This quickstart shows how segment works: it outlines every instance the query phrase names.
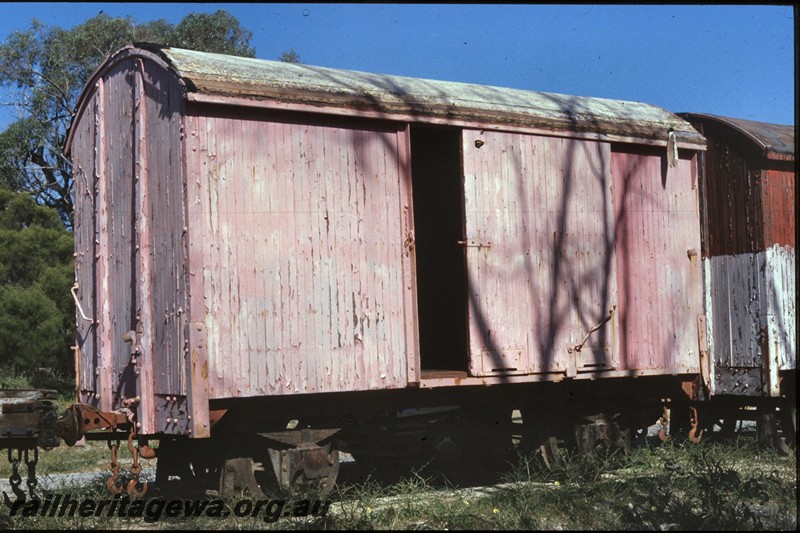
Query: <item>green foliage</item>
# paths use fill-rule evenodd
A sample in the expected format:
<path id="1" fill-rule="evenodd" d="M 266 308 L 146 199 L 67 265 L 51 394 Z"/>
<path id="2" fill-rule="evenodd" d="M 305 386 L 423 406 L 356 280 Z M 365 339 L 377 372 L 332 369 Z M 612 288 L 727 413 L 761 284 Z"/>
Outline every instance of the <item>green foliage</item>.
<path id="1" fill-rule="evenodd" d="M 72 201 L 70 195 L 73 168 L 62 152 L 68 126 L 74 114 L 77 100 L 87 80 L 109 54 L 128 43 L 146 41 L 177 47 L 252 57 L 255 51 L 248 44 L 253 34 L 242 27 L 237 19 L 223 9 L 211 14 L 189 14 L 176 27 L 162 19 L 138 25 L 132 18 L 114 18 L 102 13 L 69 30 L 58 27 L 49 27 L 34 19 L 27 29 L 13 32 L 0 46 L 0 85 L 13 90 L 18 119 L 0 134 L 0 186 L 32 193 L 38 202 L 56 209 L 64 222 L 71 227 Z"/>
<path id="2" fill-rule="evenodd" d="M 27 28 L 13 32 L 0 46 L 0 85 L 11 90 L 19 118 L 0 134 L 0 372 L 13 376 L 26 376 L 34 386 L 68 383 L 74 379 L 73 359 L 70 347 L 75 339 L 75 307 L 69 291 L 73 281 L 73 237 L 65 228 L 71 229 L 72 211 L 72 167 L 61 151 L 83 86 L 106 57 L 114 51 L 131 42 L 149 42 L 204 51 L 253 57 L 255 52 L 249 44 L 253 34 L 242 27 L 237 19 L 223 9 L 210 14 L 189 14 L 177 26 L 162 19 L 140 24 L 131 18 L 111 17 L 102 13 L 70 29 L 48 26 L 34 19 Z"/>
<path id="3" fill-rule="evenodd" d="M 0 288 L 0 366 L 28 369 L 32 371 L 38 367 L 46 365 L 51 361 L 59 361 L 59 355 L 63 355 L 63 344 L 60 332 L 60 324 L 55 304 L 43 294 L 38 287 L 24 288 L 11 285 Z"/>
<path id="4" fill-rule="evenodd" d="M 248 57 L 255 57 L 255 51 L 249 44 L 253 33 L 241 27 L 237 19 L 224 10 L 219 10 L 212 14 L 199 13 L 187 15 L 175 28 L 171 35 L 170 45 L 189 49 Z"/>
<path id="5" fill-rule="evenodd" d="M 63 226 L 55 210 L 38 205 L 29 195 L 0 189 L 0 371 L 8 374 L 29 376 L 33 386 L 70 388 L 74 373 L 71 347 L 75 337 L 75 307 L 69 291 L 73 281 L 73 236 Z"/>
<path id="6" fill-rule="evenodd" d="M 301 64 L 304 62 L 300 60 L 300 55 L 293 49 L 295 48 L 291 48 L 283 53 L 279 56 L 279 61 L 290 63 Z"/>

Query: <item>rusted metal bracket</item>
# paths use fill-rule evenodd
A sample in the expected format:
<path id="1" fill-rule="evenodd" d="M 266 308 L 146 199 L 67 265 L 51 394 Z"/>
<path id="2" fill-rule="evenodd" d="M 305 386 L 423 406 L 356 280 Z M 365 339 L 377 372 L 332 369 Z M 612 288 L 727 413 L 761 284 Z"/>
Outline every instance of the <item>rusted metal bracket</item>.
<path id="1" fill-rule="evenodd" d="M 138 359 L 142 354 L 141 350 L 137 344 L 136 339 L 136 332 L 132 330 L 124 333 L 122 337 L 124 342 L 130 343 L 130 354 L 131 358 L 130 362 L 134 367 L 137 365 Z"/>
<path id="2" fill-rule="evenodd" d="M 77 403 L 70 406 L 65 414 L 56 422 L 58 434 L 69 446 L 73 445 L 89 431 L 101 429 L 124 429 L 132 425 L 131 422 L 125 414 L 118 412 L 109 412 L 101 411 L 90 405 Z"/>
<path id="3" fill-rule="evenodd" d="M 457 241 L 458 244 L 468 248 L 491 248 L 492 246 L 491 241 L 481 242 L 476 239 L 468 239 L 462 240 Z"/>
<path id="4" fill-rule="evenodd" d="M 338 450 L 331 450 L 330 444 L 323 446 L 319 446 L 312 443 L 306 443 L 295 448 L 286 450 L 269 449 L 269 454 L 278 484 L 283 491 L 293 492 L 299 489 L 316 486 L 324 493 L 330 492 L 333 488 L 338 474 L 339 464 Z"/>
<path id="5" fill-rule="evenodd" d="M 694 443 L 699 443 L 701 440 L 703 432 L 703 428 L 698 430 L 699 424 L 699 419 L 698 412 L 696 407 L 692 406 L 690 409 L 690 428 L 688 436 L 690 441 Z"/>
<path id="6" fill-rule="evenodd" d="M 299 431 L 291 432 L 292 437 L 287 439 L 289 432 L 275 439 L 276 434 L 269 435 L 272 439 L 295 446 L 289 449 L 268 449 L 269 455 L 278 484 L 281 489 L 288 492 L 293 492 L 298 489 L 315 486 L 326 494 L 332 490 L 338 474 L 339 464 L 338 450 L 333 450 L 330 443 L 324 444 L 318 443 L 335 433 L 339 429 L 327 429 L 321 430 L 303 429 Z"/>
<path id="7" fill-rule="evenodd" d="M 221 497 L 226 499 L 234 497 L 238 493 L 245 490 L 249 491 L 253 497 L 260 499 L 266 497 L 255 478 L 255 472 L 264 470 L 263 466 L 259 463 L 255 462 L 249 457 L 238 457 L 236 458 L 226 459 L 220 475 L 220 493 Z"/>
<path id="8" fill-rule="evenodd" d="M 700 359 L 699 364 L 702 384 L 707 398 L 710 398 L 712 392 L 711 388 L 712 384 L 711 371 L 711 358 L 707 340 L 707 336 L 706 319 L 705 315 L 702 314 L 697 316 L 697 324 L 698 344 Z"/>
<path id="9" fill-rule="evenodd" d="M 140 498 L 147 492 L 147 482 L 144 483 L 142 489 L 138 488 L 141 467 L 138 461 L 138 451 L 133 444 L 136 431 L 136 426 L 127 414 L 120 412 L 104 412 L 90 405 L 77 403 L 72 405 L 62 417 L 57 422 L 59 435 L 67 444 L 71 446 L 91 430 L 106 429 L 115 430 L 128 429 L 128 448 L 133 457 L 133 462 L 130 468 L 131 478 L 125 487 L 117 484 L 120 476 L 120 467 L 117 455 L 120 443 L 112 444 L 110 439 L 108 443 L 111 452 L 111 458 L 109 468 L 112 474 L 106 483 L 106 489 L 112 494 L 118 494 L 124 491 L 134 498 Z M 127 406 L 138 402 L 138 398 L 126 401 Z"/>
<path id="10" fill-rule="evenodd" d="M 616 304 L 611 306 L 611 307 L 607 316 L 597 324 L 589 330 L 584 338 L 580 343 L 568 348 L 568 353 L 580 352 L 592 333 L 600 329 L 603 325 L 611 320 L 616 309 Z"/>

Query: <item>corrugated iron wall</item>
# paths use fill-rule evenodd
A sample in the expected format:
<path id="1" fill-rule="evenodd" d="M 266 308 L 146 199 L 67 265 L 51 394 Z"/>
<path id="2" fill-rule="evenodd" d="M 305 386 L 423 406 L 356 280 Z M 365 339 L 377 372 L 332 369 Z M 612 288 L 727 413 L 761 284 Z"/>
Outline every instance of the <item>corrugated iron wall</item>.
<path id="1" fill-rule="evenodd" d="M 700 233 L 693 159 L 680 159 L 676 167 L 668 167 L 664 153 L 641 148 L 616 146 L 611 156 L 614 185 L 619 305 L 621 367 L 627 369 L 690 369 L 695 372 L 699 368 L 697 316 L 703 313 L 700 261 Z"/>
<path id="2" fill-rule="evenodd" d="M 231 107 L 195 107 L 187 118 L 189 191 L 188 216 L 190 233 L 202 240 L 190 242 L 189 264 L 192 290 L 192 319 L 205 323 L 210 398 L 407 387 L 408 363 L 416 350 L 409 324 L 414 320 L 409 298 L 413 288 L 406 246 L 410 230 L 407 158 L 408 138 L 403 125 L 286 114 L 246 111 Z"/>
<path id="3" fill-rule="evenodd" d="M 571 352 L 597 324 L 601 324 L 616 302 L 616 275 L 609 144 L 605 143 L 520 134 L 466 130 L 463 134 L 464 177 L 469 305 L 471 373 L 476 376 L 564 371 L 576 372 L 576 367 L 613 367 L 616 353 L 615 320 L 603 323 L 580 350 Z"/>

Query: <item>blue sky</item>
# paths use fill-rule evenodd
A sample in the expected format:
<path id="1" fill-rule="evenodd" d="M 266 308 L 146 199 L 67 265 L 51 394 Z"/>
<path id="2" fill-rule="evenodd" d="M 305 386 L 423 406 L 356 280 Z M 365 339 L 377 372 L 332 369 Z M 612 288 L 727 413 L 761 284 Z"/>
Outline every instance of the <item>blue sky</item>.
<path id="1" fill-rule="evenodd" d="M 646 102 L 675 112 L 694 111 L 783 124 L 794 124 L 794 10 L 789 5 L 670 5 L 567 5 L 349 4 L 3 3 L 0 24 L 0 41 L 4 41 L 14 30 L 26 28 L 34 16 L 46 24 L 69 28 L 102 11 L 113 16 L 130 16 L 140 22 L 161 18 L 177 24 L 187 13 L 227 9 L 255 34 L 251 42 L 259 59 L 276 59 L 284 51 L 294 47 L 306 64 L 398 75 L 501 86 L 532 90 Z M 0 106 L 0 128 L 7 126 L 13 114 L 9 106 Z M 8 95 L 0 91 L 0 103 L 9 101 Z"/>

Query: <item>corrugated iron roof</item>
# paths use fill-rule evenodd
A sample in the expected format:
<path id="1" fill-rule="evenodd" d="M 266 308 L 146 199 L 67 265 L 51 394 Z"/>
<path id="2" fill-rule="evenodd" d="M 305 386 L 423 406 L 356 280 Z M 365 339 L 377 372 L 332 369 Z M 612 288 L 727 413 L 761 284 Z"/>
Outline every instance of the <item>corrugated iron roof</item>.
<path id="1" fill-rule="evenodd" d="M 765 155 L 776 154 L 795 155 L 795 126 L 774 124 L 708 114 L 696 113 L 680 113 L 679 115 L 691 121 L 696 119 L 713 121 L 732 128 L 740 132 L 763 150 Z"/>
<path id="2" fill-rule="evenodd" d="M 638 102 L 576 96 L 370 73 L 223 55 L 149 45 L 139 45 L 163 57 L 187 83 L 188 90 L 201 93 L 331 106 L 355 107 L 393 114 L 398 113 L 520 125 L 558 130 L 605 133 L 667 140 L 669 130 L 674 130 L 677 141 L 705 145 L 705 139 L 685 121 L 664 109 Z"/>

